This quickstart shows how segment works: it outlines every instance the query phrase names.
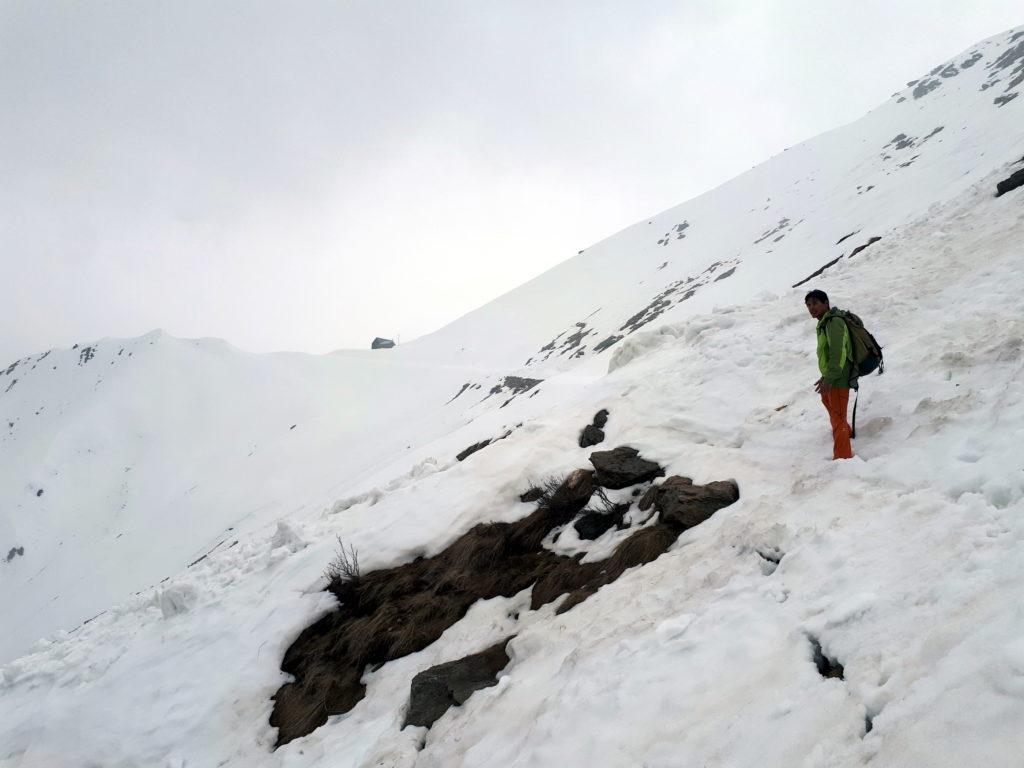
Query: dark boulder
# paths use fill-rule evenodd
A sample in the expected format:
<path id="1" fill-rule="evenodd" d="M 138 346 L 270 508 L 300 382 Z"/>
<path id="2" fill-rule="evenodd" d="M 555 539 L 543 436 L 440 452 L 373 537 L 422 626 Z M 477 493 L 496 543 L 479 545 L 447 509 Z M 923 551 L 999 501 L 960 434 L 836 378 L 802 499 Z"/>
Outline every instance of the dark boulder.
<path id="1" fill-rule="evenodd" d="M 1006 179 L 997 183 L 997 197 L 1024 185 L 1024 168 L 1015 172 Z"/>
<path id="2" fill-rule="evenodd" d="M 739 499 L 739 489 L 734 481 L 717 481 L 704 485 L 696 485 L 688 478 L 673 475 L 660 485 L 653 488 L 653 504 L 659 515 L 659 522 L 681 532 L 697 525 L 707 519 L 716 511 L 732 504 Z M 643 503 L 649 499 L 646 495 L 641 502 L 641 509 L 645 508 Z"/>
<path id="3" fill-rule="evenodd" d="M 597 512 L 587 512 L 579 517 L 573 525 L 580 539 L 585 540 L 593 540 L 598 538 L 616 524 L 614 518 L 610 515 L 604 514 Z"/>
<path id="4" fill-rule="evenodd" d="M 581 432 L 579 440 L 579 444 L 581 448 L 586 448 L 601 443 L 605 438 L 604 427 L 607 423 L 609 413 L 607 409 L 602 409 L 596 413 L 591 424 L 586 426 Z"/>
<path id="5" fill-rule="evenodd" d="M 580 435 L 579 444 L 581 448 L 586 448 L 603 442 L 605 435 L 602 429 L 592 424 L 588 424 L 582 431 Z"/>
<path id="6" fill-rule="evenodd" d="M 595 482 L 598 486 L 611 489 L 620 489 L 651 480 L 664 475 L 664 471 L 657 463 L 641 458 L 637 450 L 627 446 L 621 446 L 612 450 L 595 452 L 590 455 L 589 460 L 595 468 Z"/>
<path id="7" fill-rule="evenodd" d="M 630 508 L 629 502 L 615 505 L 608 503 L 604 510 L 584 510 L 583 514 L 573 523 L 574 527 L 580 539 L 585 540 L 595 540 L 613 527 L 621 528 L 626 527 L 623 522 L 625 514 Z"/>
<path id="8" fill-rule="evenodd" d="M 410 703 L 402 728 L 410 725 L 429 727 L 451 707 L 461 705 L 476 691 L 496 684 L 498 673 L 508 664 L 509 658 L 505 649 L 509 637 L 482 652 L 432 667 L 417 674 L 411 682 Z"/>

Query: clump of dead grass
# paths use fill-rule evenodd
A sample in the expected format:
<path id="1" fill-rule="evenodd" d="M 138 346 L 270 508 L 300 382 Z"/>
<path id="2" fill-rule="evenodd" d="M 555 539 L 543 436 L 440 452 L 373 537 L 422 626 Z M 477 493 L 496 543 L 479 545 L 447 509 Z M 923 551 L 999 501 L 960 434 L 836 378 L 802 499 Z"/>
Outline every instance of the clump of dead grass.
<path id="1" fill-rule="evenodd" d="M 536 609 L 567 594 L 557 612 L 567 611 L 631 568 L 652 561 L 670 547 L 680 532 L 661 522 L 639 530 L 623 541 L 608 560 L 590 564 L 545 550 L 543 541 L 555 528 L 569 523 L 591 501 L 596 489 L 592 470 L 580 470 L 543 482 L 535 511 L 517 522 L 476 525 L 435 556 L 364 574 L 360 572 L 356 550 L 339 541 L 339 549 L 327 570 L 328 588 L 339 600 L 339 608 L 305 629 L 288 649 L 280 667 L 296 679 L 277 690 L 270 724 L 278 729 L 278 746 L 312 731 L 333 715 L 349 711 L 366 694 L 362 678 L 365 671 L 429 646 L 462 617 L 477 600 L 512 596 L 532 585 L 531 606 Z M 617 506 L 600 493 L 591 507 L 605 514 L 615 514 Z"/>

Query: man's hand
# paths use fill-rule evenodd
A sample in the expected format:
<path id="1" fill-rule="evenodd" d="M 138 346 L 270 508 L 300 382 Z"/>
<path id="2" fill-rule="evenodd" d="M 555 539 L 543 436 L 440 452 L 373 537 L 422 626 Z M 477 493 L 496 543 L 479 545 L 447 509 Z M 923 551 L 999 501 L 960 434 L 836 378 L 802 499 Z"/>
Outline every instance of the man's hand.
<path id="1" fill-rule="evenodd" d="M 819 378 L 815 384 L 815 391 L 822 394 L 828 394 L 832 388 L 832 385 L 827 382 L 822 378 Z"/>

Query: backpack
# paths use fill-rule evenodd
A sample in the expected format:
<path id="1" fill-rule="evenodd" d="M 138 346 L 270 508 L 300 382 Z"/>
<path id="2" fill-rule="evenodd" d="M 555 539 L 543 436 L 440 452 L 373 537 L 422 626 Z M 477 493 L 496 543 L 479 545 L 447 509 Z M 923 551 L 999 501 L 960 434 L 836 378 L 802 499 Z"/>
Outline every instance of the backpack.
<path id="1" fill-rule="evenodd" d="M 859 376 L 867 375 L 877 369 L 880 376 L 884 371 L 884 364 L 882 348 L 874 337 L 865 327 L 861 319 L 856 315 L 850 312 L 836 309 L 834 313 L 844 320 L 850 337 L 855 371 L 854 384 Z"/>
<path id="2" fill-rule="evenodd" d="M 856 438 L 856 420 L 857 402 L 859 398 L 859 376 L 868 375 L 877 368 L 879 376 L 884 373 L 884 364 L 882 348 L 871 333 L 867 330 L 859 317 L 851 312 L 836 309 L 834 313 L 844 320 L 850 337 L 854 364 L 851 379 L 851 387 L 858 392 L 854 403 L 851 427 L 851 440 Z"/>

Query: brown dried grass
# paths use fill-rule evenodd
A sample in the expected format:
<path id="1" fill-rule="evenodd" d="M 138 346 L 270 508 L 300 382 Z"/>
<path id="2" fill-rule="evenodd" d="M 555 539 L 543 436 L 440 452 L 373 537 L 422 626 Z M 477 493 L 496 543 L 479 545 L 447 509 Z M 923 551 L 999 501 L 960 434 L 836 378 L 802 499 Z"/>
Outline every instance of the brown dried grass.
<path id="1" fill-rule="evenodd" d="M 640 530 L 623 541 L 607 561 L 586 564 L 545 550 L 541 544 L 554 528 L 566 524 L 587 505 L 595 489 L 592 470 L 578 470 L 563 479 L 546 483 L 536 511 L 514 523 L 477 524 L 439 554 L 387 569 L 359 575 L 356 560 L 355 577 L 347 579 L 340 608 L 304 630 L 286 652 L 280 668 L 296 678 L 282 686 L 275 695 L 270 724 L 278 728 L 278 746 L 322 726 L 328 716 L 349 711 L 366 693 L 361 679 L 365 670 L 426 648 L 465 615 L 474 601 L 502 596 L 509 597 L 532 585 L 531 607 L 535 609 L 568 594 L 557 611 L 569 610 L 628 569 L 654 560 L 673 543 L 679 533 L 660 523 Z"/>

